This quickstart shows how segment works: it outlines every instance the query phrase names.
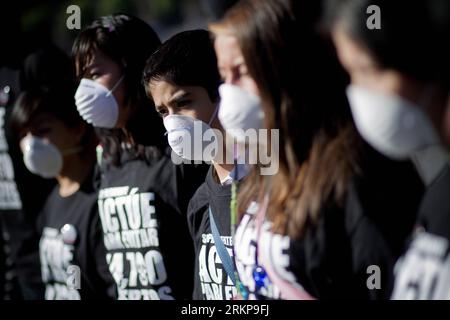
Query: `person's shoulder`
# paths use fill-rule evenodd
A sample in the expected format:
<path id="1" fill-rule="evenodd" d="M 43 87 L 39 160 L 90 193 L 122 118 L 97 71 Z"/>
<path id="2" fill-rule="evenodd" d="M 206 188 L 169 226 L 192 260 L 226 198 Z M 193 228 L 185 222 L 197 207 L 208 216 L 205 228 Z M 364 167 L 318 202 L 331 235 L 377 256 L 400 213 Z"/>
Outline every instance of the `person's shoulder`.
<path id="1" fill-rule="evenodd" d="M 441 236 L 444 236 L 450 240 L 450 167 L 449 165 L 428 189 L 425 194 L 422 201 L 419 213 L 419 223 L 429 231 L 437 234 Z"/>
<path id="2" fill-rule="evenodd" d="M 65 199 L 61 197 L 59 191 L 59 186 L 57 183 L 50 192 L 47 197 L 41 209 L 41 212 L 43 212 L 51 210 L 53 206 L 57 205 Z"/>
<path id="3" fill-rule="evenodd" d="M 425 190 L 424 185 L 417 171 L 411 161 L 396 161 L 388 159 L 372 150 L 373 151 L 367 153 L 360 170 L 349 180 L 345 202 L 345 207 L 347 222 L 350 228 L 358 225 L 363 220 L 369 221 L 378 227 L 384 230 L 387 234 L 392 232 L 394 227 L 398 227 L 401 233 L 409 232 L 416 219 L 419 206 Z"/>
<path id="4" fill-rule="evenodd" d="M 48 219 L 49 215 L 51 215 L 57 206 L 57 205 L 61 200 L 61 198 L 59 194 L 59 185 L 55 185 L 51 191 L 48 195 L 41 209 L 40 209 L 38 214 L 36 223 L 38 227 L 43 225 L 42 224 Z"/>
<path id="5" fill-rule="evenodd" d="M 189 202 L 187 210 L 187 214 L 188 226 L 191 233 L 191 236 L 195 237 L 196 234 L 203 228 L 202 225 L 204 225 L 204 219 L 206 215 L 206 211 L 210 201 L 210 198 L 207 184 L 204 182 L 197 190 L 192 197 Z"/>
<path id="6" fill-rule="evenodd" d="M 422 208 L 430 206 L 434 206 L 436 205 L 443 208 L 450 210 L 450 166 L 449 164 L 430 186 L 427 190 L 424 196 L 422 203 Z"/>

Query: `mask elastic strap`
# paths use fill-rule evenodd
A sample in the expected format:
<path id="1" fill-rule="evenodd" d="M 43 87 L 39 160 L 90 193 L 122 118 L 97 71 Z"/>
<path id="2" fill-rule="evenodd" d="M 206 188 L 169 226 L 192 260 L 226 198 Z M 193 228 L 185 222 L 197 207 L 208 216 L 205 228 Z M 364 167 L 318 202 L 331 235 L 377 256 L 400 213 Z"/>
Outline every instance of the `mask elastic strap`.
<path id="1" fill-rule="evenodd" d="M 218 112 L 219 107 L 217 106 L 219 105 L 217 105 L 211 118 L 208 123 L 209 126 L 211 126 L 211 124 L 216 117 Z"/>
<path id="2" fill-rule="evenodd" d="M 121 77 L 116 83 L 113 87 L 108 93 L 107 96 L 111 95 L 114 91 L 120 84 L 124 78 L 125 75 L 122 75 Z"/>
<path id="3" fill-rule="evenodd" d="M 170 133 L 180 131 L 187 130 L 190 128 L 188 127 L 179 127 L 181 128 L 176 128 L 165 132 L 164 135 L 166 136 Z"/>

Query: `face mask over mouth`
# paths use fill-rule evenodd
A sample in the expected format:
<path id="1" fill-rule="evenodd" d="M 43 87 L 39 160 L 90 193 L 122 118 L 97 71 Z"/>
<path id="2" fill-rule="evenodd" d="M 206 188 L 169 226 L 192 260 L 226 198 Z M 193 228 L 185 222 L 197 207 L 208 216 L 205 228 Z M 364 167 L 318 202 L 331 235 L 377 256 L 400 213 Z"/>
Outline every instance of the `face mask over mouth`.
<path id="1" fill-rule="evenodd" d="M 245 133 L 248 129 L 257 131 L 264 128 L 264 113 L 262 109 L 261 102 L 259 97 L 237 86 L 228 84 L 223 84 L 219 87 L 220 99 L 221 99 L 220 104 L 218 117 L 223 127 L 229 135 L 230 135 L 239 143 L 245 143 L 246 135 Z"/>
<path id="2" fill-rule="evenodd" d="M 168 142 L 173 151 L 180 157 L 185 160 L 210 162 L 216 158 L 219 152 L 219 143 L 217 135 L 210 126 L 212 122 L 215 118 L 217 113 L 217 107 L 208 123 L 202 121 L 185 115 L 169 115 L 164 118 L 164 125 L 167 132 Z"/>
<path id="3" fill-rule="evenodd" d="M 117 123 L 119 114 L 119 106 L 113 94 L 114 91 L 123 80 L 124 76 L 122 76 L 113 87 L 110 91 L 106 87 L 99 83 L 90 79 L 83 78 L 81 81 L 75 94 L 75 103 L 80 116 L 87 122 L 91 124 L 95 127 L 111 129 L 115 127 Z"/>
<path id="4" fill-rule="evenodd" d="M 347 88 L 347 94 L 355 123 L 360 134 L 371 146 L 385 156 L 394 160 L 412 160 L 415 164 L 424 181 L 428 184 L 447 161 L 449 156 L 442 146 L 440 139 L 430 120 L 421 107 L 407 101 L 399 96 L 383 94 L 357 86 L 352 85 Z"/>
<path id="5" fill-rule="evenodd" d="M 61 171 L 63 167 L 63 156 L 77 153 L 81 151 L 83 147 L 76 147 L 64 150 L 61 153 L 58 148 L 50 142 L 41 138 L 31 135 L 29 135 L 22 139 L 21 144 L 23 151 L 23 160 L 26 167 L 29 171 L 44 178 L 48 179 L 55 178 Z"/>

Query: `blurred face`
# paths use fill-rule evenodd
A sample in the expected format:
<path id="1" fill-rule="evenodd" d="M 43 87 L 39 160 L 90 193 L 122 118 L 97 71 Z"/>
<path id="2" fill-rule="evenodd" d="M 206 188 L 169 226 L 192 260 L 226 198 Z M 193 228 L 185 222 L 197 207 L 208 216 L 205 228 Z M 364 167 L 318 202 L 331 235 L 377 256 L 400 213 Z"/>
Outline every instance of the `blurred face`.
<path id="1" fill-rule="evenodd" d="M 216 108 L 216 103 L 212 102 L 207 91 L 203 87 L 195 86 L 178 86 L 166 81 L 151 81 L 148 88 L 155 104 L 155 107 L 157 111 L 161 116 L 163 118 L 169 115 L 184 115 L 209 123 L 213 115 Z"/>
<path id="2" fill-rule="evenodd" d="M 245 61 L 237 40 L 234 36 L 223 34 L 218 34 L 215 39 L 214 45 L 217 58 L 219 71 L 224 82 L 228 84 L 236 85 L 242 89 L 259 96 L 259 91 L 256 83 L 253 78 L 249 75 Z"/>
<path id="3" fill-rule="evenodd" d="M 82 137 L 85 131 L 85 127 L 82 125 L 72 128 L 67 127 L 62 121 L 49 114 L 39 114 L 32 122 L 29 129 L 24 130 L 21 134 L 22 138 L 28 135 L 33 135 L 49 142 L 56 146 L 60 152 L 80 146 Z M 23 144 L 21 143 L 22 152 L 23 150 Z"/>
<path id="4" fill-rule="evenodd" d="M 388 70 L 380 68 L 373 57 L 361 46 L 347 35 L 343 28 L 338 26 L 333 30 L 333 39 L 336 46 L 339 59 L 343 66 L 350 75 L 352 84 L 361 86 L 387 94 L 393 94 L 398 95 L 414 103 L 419 99 L 417 90 L 420 89 L 420 85 L 414 81 L 394 70 Z"/>
<path id="5" fill-rule="evenodd" d="M 105 87 L 109 90 L 113 89 L 123 75 L 123 67 L 97 49 L 93 55 L 92 61 L 90 63 L 86 68 L 84 78 L 87 78 L 97 82 Z M 126 124 L 129 117 L 129 109 L 125 105 L 125 87 L 123 81 L 114 89 L 113 94 L 119 107 L 119 115 L 116 127 L 121 128 L 125 127 Z"/>
<path id="6" fill-rule="evenodd" d="M 337 51 L 340 62 L 350 75 L 352 84 L 385 94 L 398 96 L 421 107 L 428 114 L 435 126 L 441 133 L 448 146 L 450 146 L 450 99 L 447 108 L 442 106 L 448 98 L 448 93 L 443 93 L 437 92 L 432 96 L 427 97 L 427 105 L 423 105 L 424 99 L 429 92 L 430 87 L 403 74 L 395 70 L 381 68 L 367 50 L 361 46 L 358 42 L 353 40 L 346 32 L 343 27 L 338 25 L 333 30 L 332 35 Z"/>

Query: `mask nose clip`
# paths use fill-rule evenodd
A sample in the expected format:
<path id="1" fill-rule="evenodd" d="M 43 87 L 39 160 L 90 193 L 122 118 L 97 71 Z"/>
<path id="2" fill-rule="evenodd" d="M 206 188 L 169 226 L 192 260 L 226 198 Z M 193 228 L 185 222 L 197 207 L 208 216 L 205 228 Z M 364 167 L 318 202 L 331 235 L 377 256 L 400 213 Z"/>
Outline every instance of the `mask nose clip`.
<path id="1" fill-rule="evenodd" d="M 208 125 L 211 126 L 211 124 L 214 120 L 216 117 L 218 113 L 219 107 L 220 106 L 216 105 L 215 109 L 212 115 L 210 121 L 209 119 Z"/>

